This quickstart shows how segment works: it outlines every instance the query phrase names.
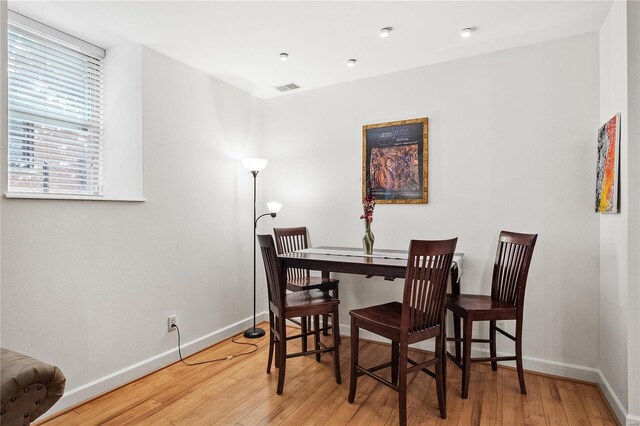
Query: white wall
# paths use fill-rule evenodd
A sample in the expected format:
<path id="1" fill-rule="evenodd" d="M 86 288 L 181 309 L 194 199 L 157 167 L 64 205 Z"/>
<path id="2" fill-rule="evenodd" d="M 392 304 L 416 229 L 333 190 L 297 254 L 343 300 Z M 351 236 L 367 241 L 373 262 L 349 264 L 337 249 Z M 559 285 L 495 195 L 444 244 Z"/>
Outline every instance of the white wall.
<path id="1" fill-rule="evenodd" d="M 629 258 L 630 252 L 629 248 L 637 243 L 638 234 L 636 222 L 631 221 L 633 211 L 637 211 L 632 199 L 637 201 L 636 193 L 638 188 L 637 163 L 633 163 L 632 158 L 637 158 L 637 147 L 629 141 L 627 32 L 627 1 L 614 2 L 600 30 L 599 36 L 600 48 L 600 125 L 617 113 L 621 113 L 620 180 L 620 214 L 600 214 L 600 367 L 603 377 L 602 382 L 619 417 L 625 417 L 629 404 L 629 357 L 638 357 L 629 351 L 629 332 L 634 328 L 629 322 L 630 286 L 629 273 L 638 259 Z"/>
<path id="2" fill-rule="evenodd" d="M 640 2 L 632 1 L 627 3 L 627 28 L 628 36 L 627 40 L 628 68 L 628 139 L 636 143 L 629 143 L 629 178 L 631 182 L 629 194 L 629 221 L 630 233 L 629 256 L 629 306 L 628 351 L 629 366 L 628 370 L 629 384 L 629 417 L 627 421 L 630 425 L 633 421 L 640 425 L 640 327 L 636 326 L 640 323 L 640 173 L 640 108 Z"/>
<path id="3" fill-rule="evenodd" d="M 599 267 L 598 218 L 594 211 L 595 136 L 599 119 L 598 36 L 592 34 L 415 69 L 265 101 L 263 143 L 275 175 L 269 180 L 268 195 L 283 202 L 279 226 L 308 225 L 313 245 L 360 246 L 364 228 L 361 219 L 361 125 L 427 116 L 429 120 L 429 205 L 377 205 L 372 228 L 379 248 L 407 248 L 409 240 L 459 236 L 458 250 L 465 252 L 463 292 L 488 294 L 498 232 L 502 229 L 539 233 L 527 290 L 524 339 L 525 367 L 595 380 L 598 361 L 598 331 Z M 402 283 L 341 275 L 341 324 L 348 325 L 348 310 L 400 298 Z M 514 351 L 510 342 L 500 346 L 499 350 Z"/>
<path id="4" fill-rule="evenodd" d="M 145 203 L 1 199 L 2 258 L 1 345 L 58 365 L 67 377 L 67 392 L 55 410 L 81 401 L 177 359 L 175 333 L 167 333 L 167 315 L 177 314 L 184 344 L 197 339 L 186 352 L 202 348 L 247 326 L 252 313 L 251 256 L 251 177 L 242 169 L 238 159 L 256 152 L 260 142 L 261 114 L 259 100 L 218 80 L 144 47 L 142 51 L 142 104 L 144 148 Z"/>
<path id="5" fill-rule="evenodd" d="M 108 47 L 104 63 L 104 99 L 104 154 L 103 177 L 103 197 L 108 200 L 140 201 L 144 199 L 143 188 L 143 166 L 142 111 L 142 45 L 126 40 L 121 40 Z"/>

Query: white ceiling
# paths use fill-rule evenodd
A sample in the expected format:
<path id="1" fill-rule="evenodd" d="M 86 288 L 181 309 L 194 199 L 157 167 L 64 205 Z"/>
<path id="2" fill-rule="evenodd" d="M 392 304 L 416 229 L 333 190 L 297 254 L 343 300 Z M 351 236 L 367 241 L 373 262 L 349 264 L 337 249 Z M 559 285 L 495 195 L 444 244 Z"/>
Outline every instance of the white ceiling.
<path id="1" fill-rule="evenodd" d="M 52 1 L 38 2 L 13 0 L 9 4 L 10 8 L 106 47 L 115 39 L 107 35 L 112 33 L 138 42 L 203 71 L 261 98 L 281 95 L 273 86 L 294 82 L 306 90 L 454 59 L 586 33 L 598 30 L 611 5 L 612 1 L 439 1 L 379 1 L 375 2 L 309 1 L 274 2 L 216 1 Z M 460 29 L 474 25 L 479 29 L 467 40 L 459 36 Z M 389 38 L 381 39 L 377 32 L 387 25 L 395 28 Z M 348 68 L 345 61 L 350 58 L 358 59 L 356 67 Z M 280 62 L 279 52 L 288 52 L 290 61 Z"/>

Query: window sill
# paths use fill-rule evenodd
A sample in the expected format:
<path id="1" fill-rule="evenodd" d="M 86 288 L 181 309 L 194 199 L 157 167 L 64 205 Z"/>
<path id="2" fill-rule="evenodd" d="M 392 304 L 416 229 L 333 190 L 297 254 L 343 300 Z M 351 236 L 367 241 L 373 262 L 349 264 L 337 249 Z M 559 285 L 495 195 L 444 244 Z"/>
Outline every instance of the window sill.
<path id="1" fill-rule="evenodd" d="M 7 199 L 35 199 L 58 200 L 92 201 L 108 201 L 131 202 L 145 202 L 146 198 L 136 198 L 130 199 L 101 197 L 95 196 L 83 196 L 60 194 L 49 194 L 27 193 L 4 192 L 4 197 Z"/>

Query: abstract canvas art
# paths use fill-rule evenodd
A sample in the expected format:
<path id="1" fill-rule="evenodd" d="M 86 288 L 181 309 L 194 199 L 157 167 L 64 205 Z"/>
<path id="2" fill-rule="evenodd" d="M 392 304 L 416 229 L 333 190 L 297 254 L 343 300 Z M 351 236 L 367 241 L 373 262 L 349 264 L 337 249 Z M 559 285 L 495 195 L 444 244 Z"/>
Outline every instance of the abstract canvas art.
<path id="1" fill-rule="evenodd" d="M 596 194 L 596 202 L 595 211 L 602 213 L 618 213 L 619 209 L 618 191 L 619 169 L 620 122 L 620 114 L 618 113 L 600 128 L 598 134 L 598 150 L 597 171 Z"/>

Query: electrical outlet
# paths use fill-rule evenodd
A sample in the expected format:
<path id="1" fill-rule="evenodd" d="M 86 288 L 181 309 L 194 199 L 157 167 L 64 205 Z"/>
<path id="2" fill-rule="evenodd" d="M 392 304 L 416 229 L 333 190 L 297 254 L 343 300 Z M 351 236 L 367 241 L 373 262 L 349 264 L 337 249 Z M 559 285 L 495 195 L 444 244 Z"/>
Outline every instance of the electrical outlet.
<path id="1" fill-rule="evenodd" d="M 175 330 L 174 326 L 176 325 L 177 319 L 177 315 L 172 315 L 168 317 L 168 331 L 170 332 Z"/>

